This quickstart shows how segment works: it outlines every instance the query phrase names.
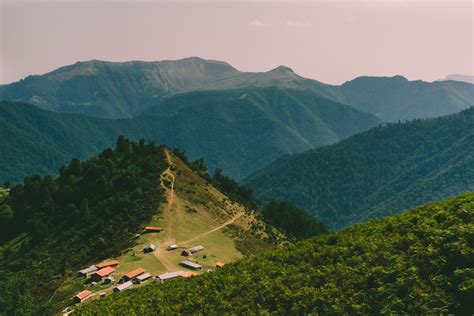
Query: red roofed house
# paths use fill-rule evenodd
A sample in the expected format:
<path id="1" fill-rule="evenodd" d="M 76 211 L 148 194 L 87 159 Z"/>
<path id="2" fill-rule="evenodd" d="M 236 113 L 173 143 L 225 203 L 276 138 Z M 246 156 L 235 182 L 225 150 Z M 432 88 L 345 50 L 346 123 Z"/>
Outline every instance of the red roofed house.
<path id="1" fill-rule="evenodd" d="M 130 272 L 123 276 L 123 280 L 126 282 L 131 280 L 136 277 L 144 273 L 146 271 L 142 268 L 138 268 Z"/>
<path id="2" fill-rule="evenodd" d="M 105 261 L 94 265 L 98 268 L 96 269 L 101 269 L 107 267 L 114 267 L 118 266 L 119 262 L 118 260 L 108 260 L 110 261 Z"/>
<path id="3" fill-rule="evenodd" d="M 222 268 L 225 264 L 226 263 L 220 262 L 216 262 L 215 265 L 215 267 L 220 268 Z"/>
<path id="4" fill-rule="evenodd" d="M 95 272 L 91 275 L 91 279 L 96 282 L 100 281 L 105 277 L 109 276 L 111 274 L 115 271 L 115 269 L 109 266 L 110 267 L 106 267 Z"/>
<path id="5" fill-rule="evenodd" d="M 145 226 L 144 228 L 145 232 L 161 232 L 163 229 L 161 227 L 151 226 Z"/>
<path id="6" fill-rule="evenodd" d="M 84 290 L 73 297 L 73 302 L 76 303 L 80 303 L 84 301 L 89 298 L 92 293 L 92 292 L 88 290 Z"/>

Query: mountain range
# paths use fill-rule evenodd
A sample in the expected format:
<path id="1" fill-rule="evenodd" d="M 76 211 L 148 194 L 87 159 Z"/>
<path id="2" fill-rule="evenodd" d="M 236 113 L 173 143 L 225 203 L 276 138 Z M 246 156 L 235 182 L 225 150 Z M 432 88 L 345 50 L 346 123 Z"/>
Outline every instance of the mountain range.
<path id="1" fill-rule="evenodd" d="M 284 199 L 308 210 L 332 229 L 339 229 L 350 224 L 398 212 L 411 207 L 474 189 L 474 107 L 460 113 L 434 119 L 417 120 L 406 123 L 393 123 L 375 128 L 337 143 L 299 154 L 285 156 L 245 179 L 244 183 L 254 190 L 257 198 L 264 201 L 275 199 Z"/>
<path id="2" fill-rule="evenodd" d="M 117 120 L 96 118 L 78 114 L 50 112 L 28 104 L 12 102 L 0 102 L 0 153 L 3 159 L 0 169 L 0 181 L 16 181 L 31 173 L 43 174 L 55 171 L 62 164 L 75 157 L 86 158 L 113 144 L 119 135 L 125 135 L 133 139 L 146 138 L 169 146 L 184 149 L 192 160 L 204 156 L 211 172 L 217 167 L 223 168 L 227 174 L 239 179 L 264 166 L 284 154 L 304 151 L 318 146 L 334 143 L 353 134 L 366 130 L 379 124 L 380 120 L 374 116 L 319 96 L 313 92 L 273 87 L 263 88 L 244 88 L 233 90 L 189 92 L 171 97 L 137 117 Z"/>
<path id="3" fill-rule="evenodd" d="M 474 93 L 474 85 L 458 81 L 435 82 L 409 81 L 402 76 L 388 77 L 359 77 L 340 86 L 325 84 L 321 82 L 301 77 L 288 67 L 280 66 L 267 72 L 241 72 L 227 63 L 194 57 L 175 61 L 146 62 L 142 61 L 120 62 L 110 62 L 94 60 L 78 63 L 60 68 L 44 75 L 29 76 L 18 82 L 0 86 L 0 99 L 32 103 L 44 109 L 60 112 L 71 112 L 106 118 L 128 118 L 136 116 L 170 97 L 183 92 L 210 90 L 224 90 L 254 87 L 276 87 L 310 91 L 323 97 L 375 115 L 385 121 L 393 122 L 418 118 L 434 117 L 454 113 L 473 105 Z"/>

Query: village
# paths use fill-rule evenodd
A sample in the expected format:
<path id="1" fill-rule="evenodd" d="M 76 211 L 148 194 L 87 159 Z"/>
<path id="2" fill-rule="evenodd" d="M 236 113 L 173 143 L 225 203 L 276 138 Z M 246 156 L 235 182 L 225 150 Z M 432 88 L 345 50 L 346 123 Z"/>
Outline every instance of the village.
<path id="1" fill-rule="evenodd" d="M 82 303 L 87 300 L 94 297 L 101 299 L 105 298 L 108 292 L 121 292 L 141 285 L 147 282 L 163 283 L 175 279 L 192 277 L 198 275 L 198 271 L 203 271 L 203 266 L 195 262 L 193 256 L 201 252 L 205 249 L 201 244 L 190 248 L 183 248 L 176 244 L 171 244 L 166 246 L 166 250 L 187 259 L 188 260 L 181 260 L 179 264 L 184 270 L 178 270 L 155 275 L 142 268 L 137 268 L 124 274 L 118 274 L 117 269 L 120 264 L 120 260 L 109 260 L 98 263 L 77 271 L 77 278 L 84 279 L 84 283 L 94 287 L 100 287 L 100 291 L 94 292 L 91 290 L 84 290 L 76 294 L 71 301 L 71 305 Z M 156 250 L 155 244 L 148 244 L 142 248 L 142 253 L 152 255 Z M 159 233 L 164 229 L 154 226 L 145 226 L 143 233 Z M 220 268 L 224 266 L 223 262 L 218 261 L 214 263 L 214 268 Z M 68 315 L 74 311 L 70 308 L 66 308 L 64 315 Z M 211 272 L 213 269 L 207 269 L 206 272 Z"/>
<path id="2" fill-rule="evenodd" d="M 155 216 L 134 237 L 133 246 L 127 249 L 114 258 L 105 258 L 101 262 L 84 267 L 71 276 L 56 295 L 64 298 L 63 315 L 70 315 L 76 305 L 103 299 L 111 295 L 149 284 L 159 284 L 179 279 L 185 279 L 222 268 L 227 263 L 234 262 L 244 256 L 238 248 L 233 231 L 249 231 L 254 224 L 262 225 L 254 215 L 247 213 L 241 205 L 230 200 L 223 194 L 191 170 L 178 157 L 173 157 L 169 151 L 164 151 L 170 167 L 161 174 L 161 185 L 167 198 Z M 247 245 L 253 247 L 273 247 L 253 238 Z"/>

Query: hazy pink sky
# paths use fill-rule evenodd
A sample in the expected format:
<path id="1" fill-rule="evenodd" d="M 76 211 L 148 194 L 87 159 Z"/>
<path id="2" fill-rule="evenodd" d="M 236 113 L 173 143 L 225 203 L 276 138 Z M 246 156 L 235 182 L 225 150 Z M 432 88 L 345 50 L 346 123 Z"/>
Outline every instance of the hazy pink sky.
<path id="1" fill-rule="evenodd" d="M 93 59 L 116 61 L 177 59 L 192 56 L 227 61 L 241 71 L 267 71 L 279 65 L 289 66 L 301 75 L 330 83 L 341 83 L 360 75 L 404 75 L 410 79 L 437 80 L 451 73 L 474 74 L 473 59 L 473 29 L 474 9 L 472 0 L 414 1 L 397 0 L 341 1 L 324 0 L 302 1 L 179 1 L 131 1 L 91 0 L 87 1 L 55 0 L 0 0 L 0 84 L 18 80 L 29 74 L 41 74 L 66 64 Z"/>

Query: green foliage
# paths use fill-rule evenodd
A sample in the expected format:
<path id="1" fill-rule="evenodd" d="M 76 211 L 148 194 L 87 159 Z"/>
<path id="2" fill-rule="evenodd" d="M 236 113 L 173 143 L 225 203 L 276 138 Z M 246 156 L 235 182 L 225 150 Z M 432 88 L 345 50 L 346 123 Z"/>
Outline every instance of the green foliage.
<path id="1" fill-rule="evenodd" d="M 250 209 L 258 209 L 258 201 L 254 197 L 252 191 L 244 186 L 241 185 L 237 182 L 231 178 L 224 175 L 222 168 L 217 168 L 211 180 L 214 185 L 220 190 L 232 199 L 240 203 Z"/>
<path id="2" fill-rule="evenodd" d="M 421 207 L 403 214 L 354 226 L 341 232 L 326 235 L 297 243 L 282 250 L 252 256 L 213 272 L 198 277 L 161 284 L 155 284 L 113 295 L 107 299 L 80 306 L 76 311 L 77 315 L 130 314 L 150 315 L 163 314 L 308 314 L 366 314 L 370 315 L 389 314 L 452 314 L 465 315 L 472 313 L 474 250 L 473 238 L 474 206 L 474 193 L 469 193 L 446 201 Z"/>
<path id="3" fill-rule="evenodd" d="M 457 114 L 436 119 L 418 120 L 403 124 L 388 124 L 357 135 L 333 145 L 319 148 L 305 153 L 284 157 L 246 179 L 243 183 L 252 189 L 259 200 L 266 201 L 276 198 L 291 201 L 296 205 L 307 209 L 330 229 L 339 229 L 349 224 L 393 213 L 428 202 L 437 200 L 474 189 L 474 107 Z"/>
<path id="4" fill-rule="evenodd" d="M 33 293 L 34 299 L 45 302 L 69 271 L 75 271 L 79 268 L 96 261 L 115 256 L 132 244 L 133 237 L 156 212 L 164 197 L 160 187 L 160 174 L 168 167 L 164 159 L 163 148 L 143 141 L 136 143 L 130 141 L 123 137 L 118 138 L 116 150 L 106 149 L 98 156 L 83 162 L 75 158 L 67 165 L 61 167 L 58 178 L 54 179 L 50 176 L 42 177 L 35 175 L 25 178 L 24 182 L 13 187 L 8 197 L 0 206 L 0 227 L 8 227 L 0 236 L 5 244 L 0 252 L 0 284 L 6 282 L 6 286 L 0 294 L 5 300 L 5 310 L 16 308 L 13 304 L 18 293 Z M 10 272 L 16 277 L 24 279 L 26 283 L 19 283 L 18 292 L 7 290 L 19 281 L 8 276 Z"/>
<path id="5" fill-rule="evenodd" d="M 300 240 L 305 239 L 326 233 L 326 229 L 322 223 L 310 217 L 306 210 L 298 208 L 289 202 L 283 201 L 271 200 L 262 211 L 263 218 L 270 224 L 280 229 L 288 235 Z"/>
<path id="6" fill-rule="evenodd" d="M 16 182 L 33 173 L 50 174 L 74 157 L 83 159 L 88 158 L 113 145 L 119 134 L 135 140 L 140 138 L 151 139 L 173 148 L 178 147 L 186 150 L 191 160 L 204 157 L 211 172 L 218 166 L 224 168 L 229 175 L 238 179 L 266 165 L 283 154 L 303 151 L 318 146 L 329 144 L 377 125 L 380 121 L 373 116 L 356 110 L 348 106 L 325 99 L 309 92 L 272 88 L 249 88 L 229 91 L 207 91 L 181 94 L 164 100 L 142 115 L 131 119 L 113 120 L 101 119 L 74 114 L 48 112 L 23 103 L 0 101 L 0 156 L 2 160 L 0 167 L 0 184 L 4 181 Z"/>

